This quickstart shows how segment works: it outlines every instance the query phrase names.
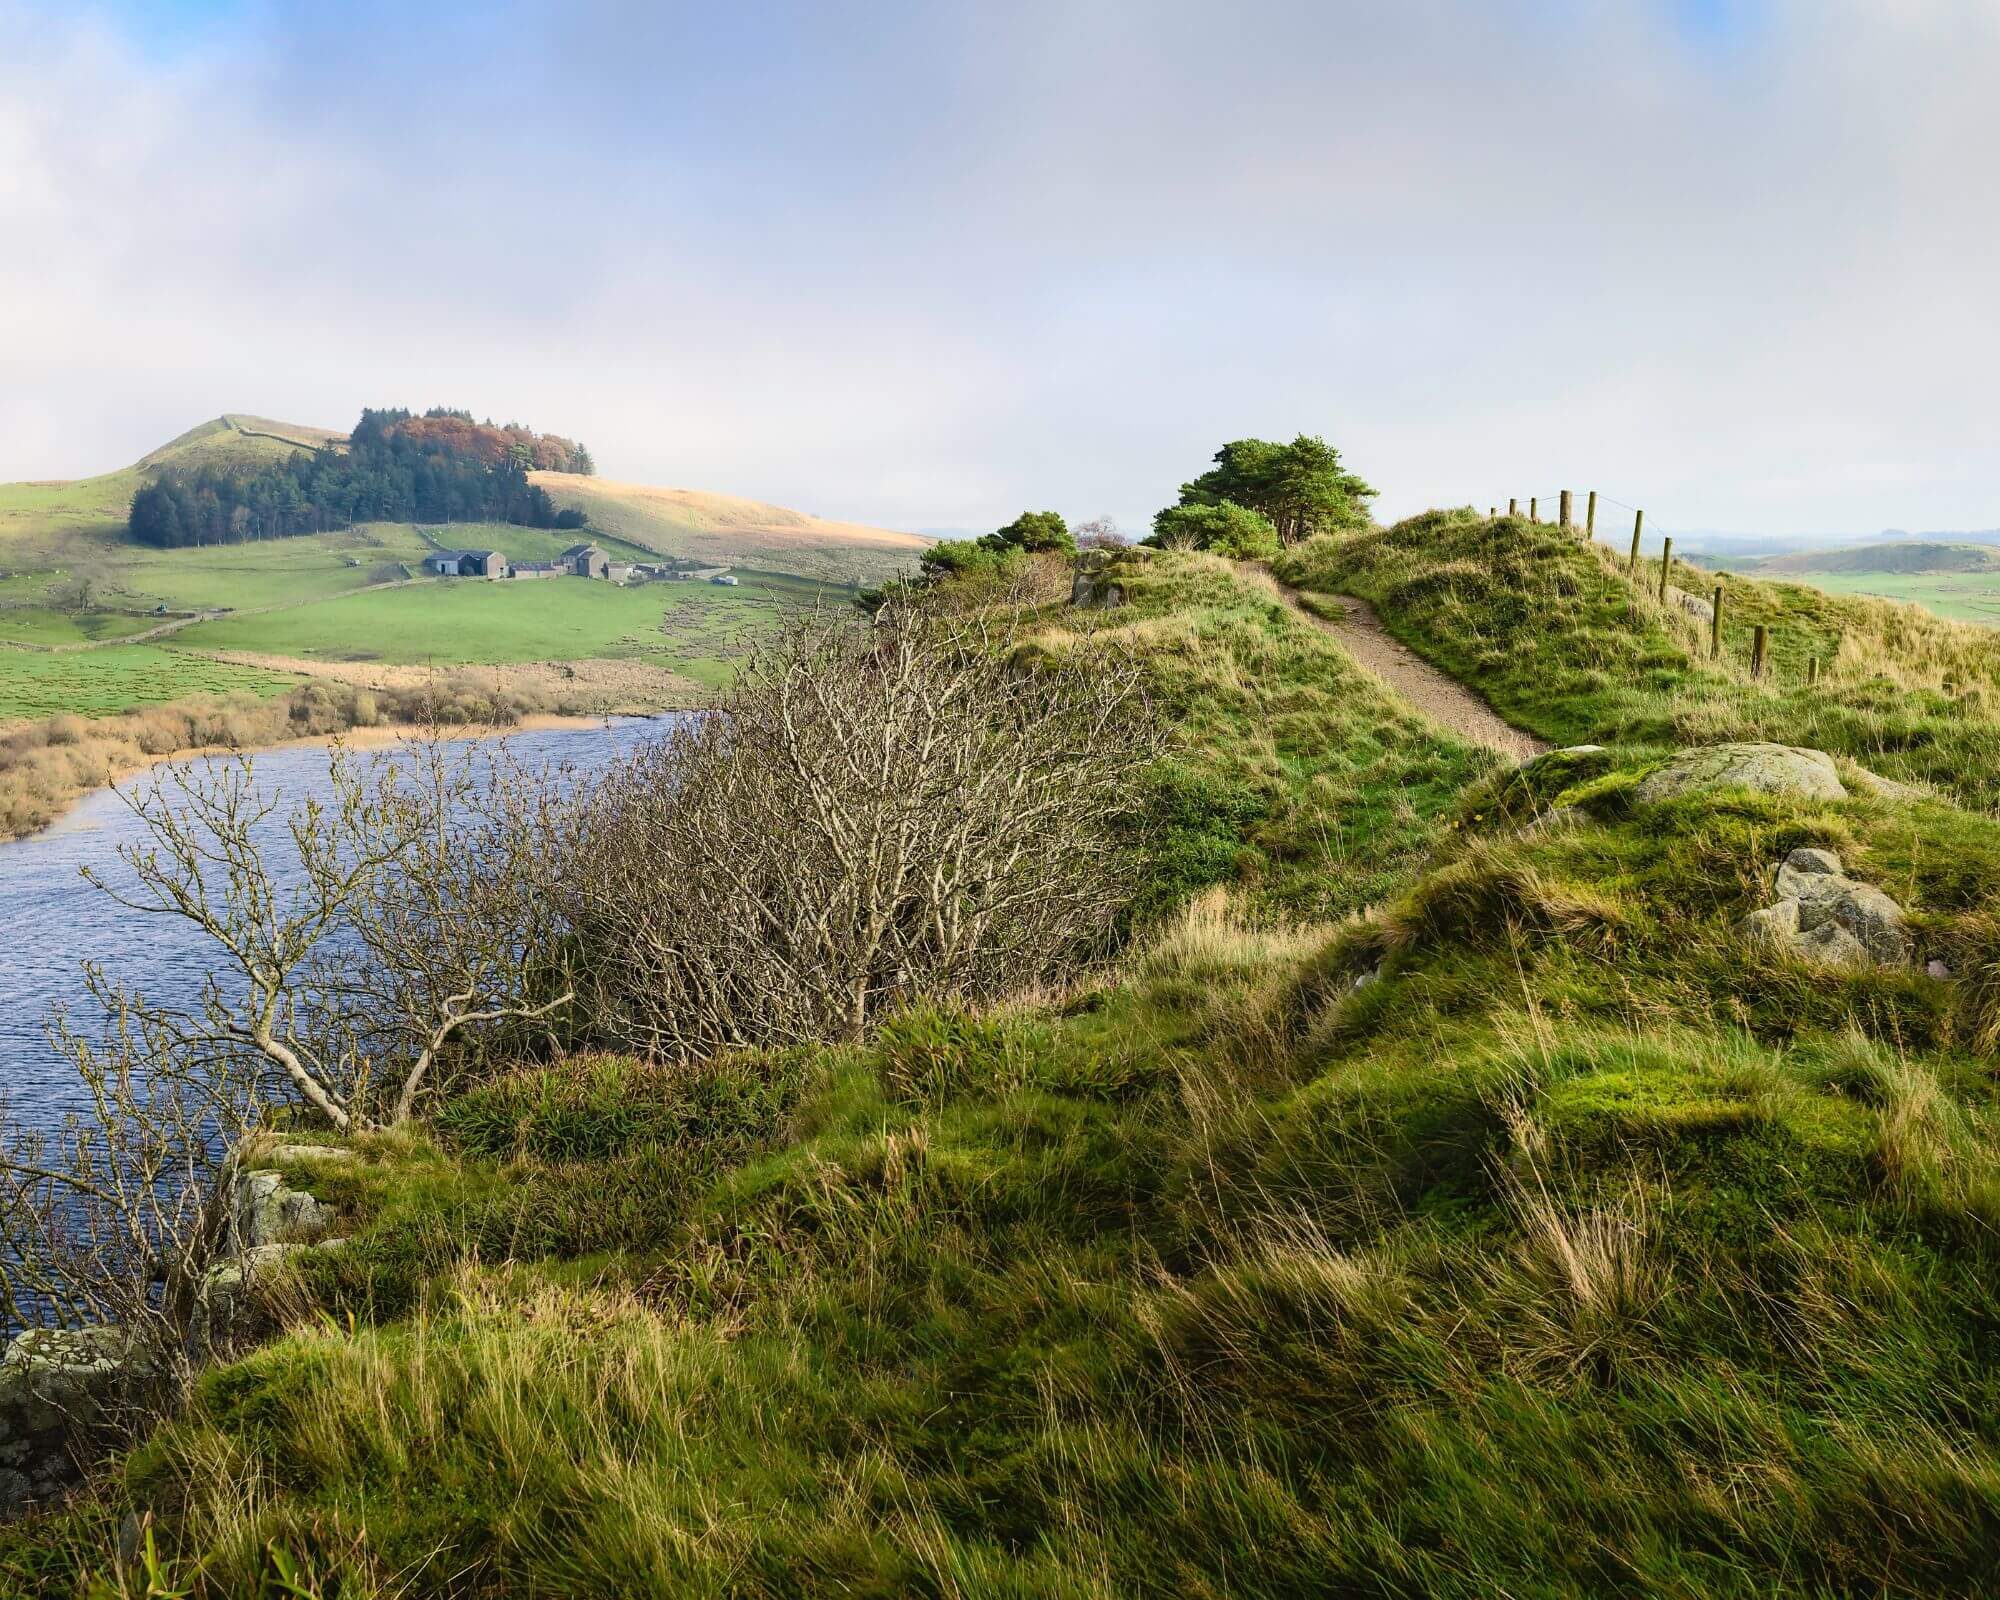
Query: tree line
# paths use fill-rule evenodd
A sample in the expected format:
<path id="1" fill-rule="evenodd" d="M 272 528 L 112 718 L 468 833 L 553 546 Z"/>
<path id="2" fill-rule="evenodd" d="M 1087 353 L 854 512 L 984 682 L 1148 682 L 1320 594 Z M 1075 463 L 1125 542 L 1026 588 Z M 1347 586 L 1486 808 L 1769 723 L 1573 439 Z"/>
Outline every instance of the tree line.
<path id="1" fill-rule="evenodd" d="M 1342 466 L 1340 454 L 1321 437 L 1301 434 L 1288 444 L 1252 438 L 1228 442 L 1215 453 L 1213 468 L 1181 486 L 1179 501 L 1156 514 L 1148 545 L 1182 549 L 1208 549 L 1237 558 L 1260 559 L 1319 534 L 1365 527 L 1372 521 L 1367 503 L 1377 492 Z M 1019 557 L 1043 554 L 1072 555 L 1081 547 L 1116 546 L 1125 542 L 1109 519 L 1097 519 L 1071 530 L 1057 512 L 1030 512 L 978 539 L 941 542 L 923 553 L 919 580 L 1000 578 L 1019 565 Z"/>
<path id="2" fill-rule="evenodd" d="M 134 541 L 161 548 L 225 544 L 322 532 L 364 521 L 495 521 L 542 528 L 581 528 L 586 520 L 580 510 L 558 508 L 545 490 L 528 480 L 530 470 L 595 471 L 588 451 L 578 443 L 511 424 L 475 423 L 467 413 L 435 409 L 419 418 L 402 409 L 364 410 L 345 448 L 333 444 L 248 472 L 215 466 L 168 472 L 135 493 L 127 526 Z"/>

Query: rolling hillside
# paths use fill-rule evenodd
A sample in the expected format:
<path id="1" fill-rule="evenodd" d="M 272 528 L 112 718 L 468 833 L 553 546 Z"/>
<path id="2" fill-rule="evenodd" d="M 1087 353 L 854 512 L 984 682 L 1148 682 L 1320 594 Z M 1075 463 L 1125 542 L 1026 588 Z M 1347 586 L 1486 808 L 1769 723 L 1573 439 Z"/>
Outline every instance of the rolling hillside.
<path id="1" fill-rule="evenodd" d="M 141 1529 L 149 1594 L 415 1596 L 703 1594 L 1108 1600 L 1336 1594 L 1378 1600 L 1989 1596 L 2000 1533 L 2000 1250 L 2000 924 L 1999 729 L 1985 699 L 1940 686 L 1995 669 L 1984 637 L 1899 608 L 1731 578 L 1728 601 L 1780 639 L 1775 670 L 1756 681 L 1614 559 L 1542 525 L 1446 512 L 1293 548 L 1273 566 L 1309 602 L 1366 594 L 1396 636 L 1544 738 L 1591 740 L 1520 767 L 1427 719 L 1254 571 L 1194 552 L 1118 557 L 1119 605 L 995 616 L 1038 661 L 1136 673 L 1170 737 L 1142 784 L 1147 825 L 1106 841 L 1132 851 L 1131 938 L 1102 962 L 983 1010 L 954 992 L 915 997 L 856 1041 L 650 1061 L 582 1039 L 495 1058 L 438 1094 L 414 1126 L 347 1138 L 310 1125 L 267 1160 L 329 1211 L 339 1249 L 295 1250 L 257 1293 L 265 1324 L 82 1495 L 0 1529 L 0 1593 L 98 1594 Z M 1890 954 L 1823 963 L 1755 931 L 1775 889 L 1832 860 L 1853 911 L 1869 894 L 1909 912 Z M 1674 753 L 1724 737 L 1800 741 L 1829 752 L 1842 784 L 1656 786 Z"/>
<path id="2" fill-rule="evenodd" d="M 1812 575 L 1853 573 L 1914 574 L 1973 572 L 2000 572 L 2000 548 L 1972 544 L 1925 542 L 1880 543 L 1847 549 L 1811 550 L 1769 557 L 1757 561 L 1731 563 L 1741 569 L 1767 575 L 1784 574 Z"/>
<path id="3" fill-rule="evenodd" d="M 932 541 L 919 535 L 818 517 L 740 497 L 539 471 L 530 475 L 562 505 L 582 507 L 594 530 L 659 554 L 840 582 L 873 582 L 911 566 Z M 100 560 L 106 546 L 122 546 L 125 519 L 134 492 L 161 471 L 215 465 L 248 467 L 345 438 L 335 430 L 229 413 L 180 435 L 127 467 L 87 479 L 0 484 L 0 566 L 19 571 L 68 568 L 86 547 Z"/>
<path id="4" fill-rule="evenodd" d="M 206 465 L 251 466 L 345 437 L 333 431 L 231 413 L 202 424 L 155 449 L 130 466 L 86 479 L 0 484 L 0 559 L 11 565 L 30 563 L 40 558 L 59 564 L 80 539 L 96 543 L 121 543 L 132 494 L 157 473 L 169 469 L 192 469 Z"/>
<path id="5" fill-rule="evenodd" d="M 922 536 L 822 518 L 742 498 L 687 489 L 662 488 L 570 474 L 539 472 L 530 475 L 563 507 L 579 507 L 587 513 L 591 526 L 663 555 L 696 558 L 839 581 L 874 581 L 913 566 L 932 541 Z"/>

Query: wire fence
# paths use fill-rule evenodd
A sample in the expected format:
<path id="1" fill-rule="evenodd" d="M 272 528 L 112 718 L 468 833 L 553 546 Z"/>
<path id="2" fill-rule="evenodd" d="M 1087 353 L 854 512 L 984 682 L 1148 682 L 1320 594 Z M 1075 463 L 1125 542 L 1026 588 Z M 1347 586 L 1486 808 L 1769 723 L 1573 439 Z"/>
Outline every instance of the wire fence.
<path id="1" fill-rule="evenodd" d="M 1672 582 L 1675 573 L 1672 535 L 1662 536 L 1658 558 L 1645 558 L 1645 567 L 1657 566 L 1657 578 L 1649 571 L 1641 578 L 1645 510 L 1595 490 L 1585 492 L 1579 517 L 1576 491 L 1561 488 L 1508 499 L 1505 515 L 1577 532 L 1587 540 L 1599 539 L 1599 509 L 1607 508 L 1630 513 L 1632 521 L 1625 571 L 1635 590 L 1656 599 L 1661 607 L 1676 606 L 1697 623 L 1707 623 L 1709 659 L 1719 662 L 1725 657 L 1724 619 L 1727 602 L 1727 586 L 1715 582 L 1708 598 Z M 1764 679 L 1771 659 L 1771 638 L 1767 624 L 1756 623 L 1750 629 L 1748 665 L 1752 681 Z M 1820 681 L 1821 661 L 1817 650 L 1806 657 L 1805 683 L 1810 688 Z M 1683 556 L 1682 566 L 1689 575 L 1713 576 L 1689 565 Z M 1489 517 L 1501 516 L 1497 502 L 1489 508 Z"/>

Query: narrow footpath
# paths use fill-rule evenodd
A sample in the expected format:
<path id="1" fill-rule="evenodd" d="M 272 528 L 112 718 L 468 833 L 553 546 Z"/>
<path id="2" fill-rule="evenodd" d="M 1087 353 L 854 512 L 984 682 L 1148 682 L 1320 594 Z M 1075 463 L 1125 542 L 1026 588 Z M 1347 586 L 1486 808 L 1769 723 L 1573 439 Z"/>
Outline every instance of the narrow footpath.
<path id="1" fill-rule="evenodd" d="M 1315 627 L 1335 638 L 1361 666 L 1372 672 L 1421 713 L 1463 739 L 1487 746 L 1520 763 L 1549 750 L 1553 745 L 1505 721 L 1474 691 L 1418 656 L 1387 632 L 1369 603 L 1349 595 L 1315 596 L 1338 605 L 1344 613 L 1338 622 L 1319 616 L 1303 604 L 1297 591 L 1285 586 L 1262 564 L 1246 564 L 1238 568 L 1250 583 L 1265 591 Z"/>

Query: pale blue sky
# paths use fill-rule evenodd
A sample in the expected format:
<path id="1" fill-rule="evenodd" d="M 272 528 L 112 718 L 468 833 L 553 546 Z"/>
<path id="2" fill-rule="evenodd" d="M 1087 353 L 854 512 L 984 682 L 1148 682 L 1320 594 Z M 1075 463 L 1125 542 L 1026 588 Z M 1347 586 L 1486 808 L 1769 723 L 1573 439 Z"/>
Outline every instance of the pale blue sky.
<path id="1" fill-rule="evenodd" d="M 2000 525 L 1990 262 L 2000 257 L 2000 9 L 1979 0 L 1371 0 L 1060 0 L 811 4 L 274 4 L 261 0 L 0 1 L 0 479 L 111 467 L 223 409 L 344 425 L 364 403 L 455 403 L 585 437 L 613 475 L 716 488 L 898 526 L 989 526 L 1029 504 L 1140 523 L 1229 436 L 1322 431 L 1383 491 L 1383 511 L 1596 486 L 1669 525 L 1817 532 Z"/>

